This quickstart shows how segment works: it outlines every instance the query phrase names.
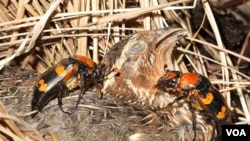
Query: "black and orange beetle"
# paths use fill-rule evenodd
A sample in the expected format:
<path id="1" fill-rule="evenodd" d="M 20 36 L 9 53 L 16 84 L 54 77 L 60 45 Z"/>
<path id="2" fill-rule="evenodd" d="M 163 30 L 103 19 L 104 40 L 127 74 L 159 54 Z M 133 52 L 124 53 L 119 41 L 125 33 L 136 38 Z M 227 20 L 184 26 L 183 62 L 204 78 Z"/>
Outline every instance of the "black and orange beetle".
<path id="1" fill-rule="evenodd" d="M 193 108 L 199 111 L 203 110 L 209 113 L 217 120 L 221 122 L 228 121 L 230 111 L 227 105 L 223 96 L 215 89 L 207 78 L 199 74 L 193 73 L 181 73 L 178 71 L 168 71 L 164 76 L 160 78 L 157 84 L 157 88 L 158 87 L 165 91 L 180 91 L 185 92 L 183 93 L 187 95 L 180 96 L 179 100 L 180 99 L 185 97 L 189 97 L 192 103 L 191 102 Z"/>
<path id="2" fill-rule="evenodd" d="M 58 99 L 58 104 L 61 110 L 65 113 L 70 113 L 63 110 L 62 105 L 62 98 L 68 96 L 70 91 L 79 86 L 80 88 L 79 97 L 76 106 L 76 108 L 86 90 L 94 85 L 96 86 L 98 95 L 102 97 L 101 89 L 102 87 L 103 79 L 102 75 L 101 70 L 102 65 L 98 65 L 88 58 L 80 55 L 71 56 L 62 60 L 58 63 L 43 73 L 38 80 L 34 87 L 33 98 L 31 106 L 31 111 L 36 110 L 40 111 L 53 99 L 57 97 Z M 36 113 L 31 116 L 34 117 Z"/>
<path id="3" fill-rule="evenodd" d="M 205 77 L 199 74 L 193 73 L 181 73 L 178 71 L 167 71 L 165 75 L 158 80 L 156 87 L 157 87 L 164 91 L 171 92 L 180 92 L 183 94 L 179 96 L 173 101 L 173 102 L 169 104 L 169 106 L 178 101 L 182 99 L 188 98 L 189 104 L 192 110 L 193 109 L 201 112 L 207 120 L 211 120 L 210 121 L 215 127 L 215 124 L 226 124 L 230 123 L 231 117 L 230 110 L 224 98 L 220 93 L 219 91 L 214 88 L 209 80 Z"/>

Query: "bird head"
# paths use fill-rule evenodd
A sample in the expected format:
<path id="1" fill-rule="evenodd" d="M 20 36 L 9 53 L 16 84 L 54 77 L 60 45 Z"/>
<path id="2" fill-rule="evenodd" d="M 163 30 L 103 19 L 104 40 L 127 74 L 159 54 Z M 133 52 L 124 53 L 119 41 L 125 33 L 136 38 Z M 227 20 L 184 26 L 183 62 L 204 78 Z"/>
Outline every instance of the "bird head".
<path id="1" fill-rule="evenodd" d="M 121 41 L 108 51 L 106 55 L 104 56 L 105 70 L 104 72 L 107 73 L 114 69 L 116 70 L 113 75 L 117 74 L 122 75 L 130 80 L 134 81 L 138 87 L 148 87 L 153 88 L 156 83 L 160 77 L 164 74 L 164 66 L 168 65 L 168 69 L 173 69 L 172 59 L 171 61 L 172 50 L 173 50 L 177 40 L 186 35 L 187 35 L 187 31 L 183 29 L 179 28 L 164 28 L 166 29 L 161 29 L 137 33 L 130 36 Z"/>

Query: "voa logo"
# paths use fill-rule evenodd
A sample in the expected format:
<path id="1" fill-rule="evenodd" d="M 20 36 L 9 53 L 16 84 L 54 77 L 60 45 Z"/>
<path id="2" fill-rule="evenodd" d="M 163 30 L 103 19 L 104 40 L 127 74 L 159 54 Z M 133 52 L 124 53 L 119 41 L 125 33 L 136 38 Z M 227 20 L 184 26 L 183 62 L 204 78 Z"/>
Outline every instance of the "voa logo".
<path id="1" fill-rule="evenodd" d="M 246 136 L 246 133 L 244 129 L 226 129 L 226 132 L 228 136 L 232 136 L 230 135 L 235 136 Z"/>

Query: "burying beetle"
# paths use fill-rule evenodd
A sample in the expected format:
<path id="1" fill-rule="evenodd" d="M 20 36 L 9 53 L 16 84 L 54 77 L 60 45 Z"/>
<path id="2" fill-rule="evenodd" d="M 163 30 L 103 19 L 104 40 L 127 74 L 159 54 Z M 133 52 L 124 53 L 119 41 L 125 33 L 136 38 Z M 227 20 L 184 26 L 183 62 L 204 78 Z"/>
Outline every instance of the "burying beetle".
<path id="1" fill-rule="evenodd" d="M 101 70 L 102 66 L 101 64 L 98 65 L 88 58 L 80 55 L 71 56 L 62 60 L 58 63 L 43 73 L 40 77 L 36 83 L 34 87 L 33 98 L 31 106 L 31 111 L 36 110 L 40 111 L 53 99 L 57 97 L 58 99 L 58 104 L 61 110 L 65 113 L 70 113 L 63 110 L 62 105 L 62 98 L 68 96 L 70 91 L 71 91 L 78 86 L 80 87 L 79 97 L 75 109 L 76 109 L 82 97 L 86 90 L 90 88 L 94 85 L 100 98 L 102 98 L 101 90 L 103 83 L 103 79 Z M 31 116 L 33 117 L 38 113 L 36 113 Z"/>
<path id="2" fill-rule="evenodd" d="M 171 71 L 167 70 L 166 74 L 162 77 L 159 80 L 156 86 L 157 87 L 162 90 L 168 92 L 180 92 L 183 94 L 179 96 L 174 100 L 174 101 L 167 106 L 168 107 L 179 101 L 183 99 L 187 99 L 191 110 L 193 109 L 201 112 L 202 116 L 203 114 L 206 120 L 211 123 L 215 130 L 216 125 L 218 130 L 220 135 L 220 129 L 218 129 L 218 124 L 227 124 L 231 122 L 231 112 L 224 98 L 220 93 L 219 91 L 214 88 L 209 80 L 205 77 L 199 74 L 193 73 L 182 73 L 178 71 Z M 195 119 L 194 112 L 192 112 L 193 128 L 195 131 Z M 211 139 L 215 138 L 215 131 L 214 131 Z M 194 136 L 196 136 L 196 131 L 195 134 Z"/>

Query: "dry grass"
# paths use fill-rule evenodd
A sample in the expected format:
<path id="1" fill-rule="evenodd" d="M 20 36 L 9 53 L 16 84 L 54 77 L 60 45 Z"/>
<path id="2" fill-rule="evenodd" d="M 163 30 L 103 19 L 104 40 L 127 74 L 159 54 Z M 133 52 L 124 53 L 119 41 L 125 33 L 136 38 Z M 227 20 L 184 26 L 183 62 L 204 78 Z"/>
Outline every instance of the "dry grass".
<path id="1" fill-rule="evenodd" d="M 218 85 L 226 98 L 229 105 L 231 106 L 230 91 L 236 91 L 239 97 L 241 104 L 236 107 L 236 111 L 242 115 L 239 119 L 239 123 L 245 123 L 250 124 L 250 119 L 249 108 L 244 97 L 245 88 L 249 85 L 249 77 L 239 72 L 230 59 L 229 54 L 230 54 L 250 63 L 250 59 L 234 52 L 227 50 L 224 46 L 210 6 L 208 2 L 202 3 L 205 10 L 205 15 L 209 22 L 212 28 L 209 32 L 214 40 L 216 40 L 216 44 L 208 43 L 198 32 L 192 33 L 191 27 L 190 16 L 187 11 L 197 5 L 196 1 L 186 0 L 178 0 L 167 3 L 162 0 L 135 1 L 125 0 L 119 0 L 115 1 L 109 0 L 88 0 L 84 1 L 72 0 L 55 0 L 51 3 L 45 0 L 35 1 L 18 0 L 20 1 L 1 0 L 0 5 L 0 70 L 6 65 L 14 64 L 18 65 L 22 68 L 33 71 L 44 72 L 46 69 L 62 59 L 70 55 L 79 54 L 92 58 L 95 62 L 99 61 L 99 57 L 104 55 L 106 51 L 125 36 L 134 32 L 146 30 L 163 28 L 169 26 L 179 26 L 188 30 L 190 34 L 182 44 L 186 44 L 186 47 L 179 47 L 176 49 L 183 53 L 174 60 L 176 69 L 184 72 L 188 71 L 190 66 L 197 72 L 207 76 L 214 71 L 222 77 L 215 77 L 211 79 L 212 83 Z M 24 123 L 6 113 L 2 104 L 0 104 L 0 131 L 14 140 L 31 140 L 27 138 L 34 138 L 23 132 L 16 126 L 14 122 Z M 213 58 L 209 58 L 202 55 L 196 46 L 191 46 L 188 41 L 202 44 L 206 50 L 212 54 Z M 211 70 L 203 64 L 209 61 L 217 69 Z M 184 56 L 189 61 L 188 63 L 183 61 Z M 6 140 L 4 136 L 0 136 L 0 139 Z M 37 132 L 36 136 L 41 139 Z M 189 51 L 191 47 L 193 51 Z M 242 106 L 242 109 L 237 108 Z M 186 17 L 179 17 L 181 15 Z M 204 28 L 202 24 L 200 27 Z"/>
<path id="2" fill-rule="evenodd" d="M 0 140 L 3 141 L 11 140 L 18 141 L 24 141 L 32 139 L 35 140 L 42 140 L 42 137 L 37 130 L 33 128 L 27 123 L 23 121 L 22 120 L 8 114 L 4 108 L 4 107 L 1 101 L 0 102 L 0 132 L 1 132 L 0 136 Z M 35 135 L 30 134 L 29 132 L 23 131 L 18 127 L 17 127 L 15 123 L 19 123 L 20 124 L 34 133 Z"/>
<path id="3" fill-rule="evenodd" d="M 167 3 L 147 3 L 140 2 L 141 7 L 131 8 L 125 7 L 126 2 L 118 1 L 113 3 L 113 1 L 100 1 L 99 7 L 96 7 L 96 1 L 79 2 L 77 1 L 63 1 L 57 0 L 51 4 L 46 1 L 24 3 L 26 1 L 20 1 L 15 4 L 8 1 L 2 3 L 1 8 L 2 13 L 1 16 L 0 33 L 2 34 L 1 41 L 2 39 L 0 59 L 6 58 L 0 62 L 0 66 L 1 68 L 9 62 L 19 56 L 21 56 L 18 62 L 22 68 L 43 72 L 49 67 L 69 55 L 79 54 L 91 57 L 96 62 L 98 62 L 98 56 L 102 55 L 109 48 L 123 36 L 130 32 L 148 29 L 161 28 L 167 26 L 159 10 L 164 8 L 168 10 L 173 9 L 178 7 L 171 8 L 170 6 L 174 6 L 183 3 L 183 1 L 178 1 Z M 148 8 L 149 4 L 154 6 Z M 183 8 L 181 5 L 179 9 Z M 136 19 L 135 21 L 130 19 Z"/>

